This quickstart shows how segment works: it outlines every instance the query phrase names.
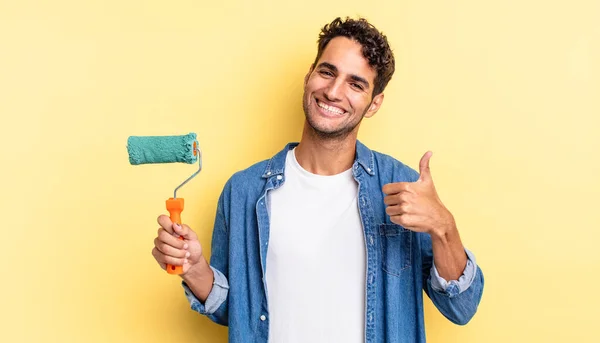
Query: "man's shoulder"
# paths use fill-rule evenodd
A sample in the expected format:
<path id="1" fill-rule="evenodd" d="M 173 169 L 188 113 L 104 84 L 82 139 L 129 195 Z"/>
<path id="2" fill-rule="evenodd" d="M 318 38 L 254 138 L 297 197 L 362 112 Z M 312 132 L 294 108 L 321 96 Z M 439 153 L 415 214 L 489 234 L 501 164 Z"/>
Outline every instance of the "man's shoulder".
<path id="1" fill-rule="evenodd" d="M 245 179 L 252 178 L 256 178 L 260 179 L 265 172 L 269 159 L 266 159 L 256 162 L 245 168 L 236 172 L 232 176 L 232 178 Z"/>
<path id="2" fill-rule="evenodd" d="M 375 150 L 371 150 L 373 154 L 376 163 L 392 165 L 394 165 L 400 168 L 411 168 L 395 157 L 383 152 Z"/>
<path id="3" fill-rule="evenodd" d="M 243 169 L 239 170 L 232 175 L 229 179 L 227 183 L 231 185 L 237 187 L 242 186 L 245 188 L 252 188 L 253 185 L 262 185 L 266 181 L 263 177 L 269 159 L 266 159 L 255 163 Z"/>
<path id="4" fill-rule="evenodd" d="M 414 169 L 401 161 L 390 155 L 379 151 L 371 150 L 373 154 L 374 162 L 376 166 L 376 170 L 379 170 L 380 174 L 388 175 L 394 179 L 398 180 L 415 181 L 419 178 L 419 173 Z"/>
<path id="5" fill-rule="evenodd" d="M 274 155 L 270 157 L 254 163 L 246 168 L 238 171 L 233 174 L 230 179 L 230 182 L 245 184 L 249 183 L 252 184 L 264 185 L 269 176 L 282 172 L 284 167 L 287 154 L 288 151 L 298 143 L 292 142 L 287 144 L 284 148 L 280 150 Z"/>

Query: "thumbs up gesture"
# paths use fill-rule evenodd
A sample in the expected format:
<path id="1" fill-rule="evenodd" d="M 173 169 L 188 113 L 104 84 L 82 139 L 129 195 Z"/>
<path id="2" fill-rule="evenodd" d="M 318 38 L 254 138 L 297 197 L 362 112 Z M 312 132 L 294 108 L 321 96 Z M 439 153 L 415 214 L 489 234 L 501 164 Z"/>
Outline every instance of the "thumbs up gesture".
<path id="1" fill-rule="evenodd" d="M 422 157 L 419 164 L 420 176 L 416 182 L 404 182 L 392 183 L 384 185 L 382 190 L 385 195 L 384 200 L 386 207 L 386 212 L 390 217 L 391 221 L 415 232 L 425 232 L 431 234 L 442 235 L 456 226 L 452 215 L 443 204 L 439 198 L 434 185 L 430 170 L 429 163 L 432 154 L 429 150 Z"/>

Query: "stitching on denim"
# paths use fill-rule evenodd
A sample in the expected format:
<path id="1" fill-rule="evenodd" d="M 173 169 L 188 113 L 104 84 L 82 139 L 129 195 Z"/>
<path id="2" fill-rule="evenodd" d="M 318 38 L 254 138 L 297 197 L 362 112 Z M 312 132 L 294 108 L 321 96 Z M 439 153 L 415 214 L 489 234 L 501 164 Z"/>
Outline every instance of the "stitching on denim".
<path id="1" fill-rule="evenodd" d="M 379 228 L 381 240 L 380 249 L 382 257 L 381 265 L 383 270 L 390 275 L 399 277 L 401 272 L 409 269 L 412 265 L 412 252 L 413 248 L 412 239 L 412 232 L 397 224 L 392 224 L 385 223 L 379 224 Z M 402 234 L 407 236 L 401 236 L 401 237 L 408 240 L 408 248 L 406 252 L 408 255 L 406 262 L 401 258 L 399 271 L 390 269 L 387 257 L 388 245 L 387 237 L 396 237 Z"/>

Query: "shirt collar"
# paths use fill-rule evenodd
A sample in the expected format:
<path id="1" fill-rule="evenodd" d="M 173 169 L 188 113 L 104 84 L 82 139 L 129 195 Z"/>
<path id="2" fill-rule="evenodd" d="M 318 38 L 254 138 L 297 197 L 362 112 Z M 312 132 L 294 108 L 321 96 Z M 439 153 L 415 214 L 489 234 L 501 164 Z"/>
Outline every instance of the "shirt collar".
<path id="1" fill-rule="evenodd" d="M 284 174 L 285 164 L 288 151 L 296 147 L 300 143 L 296 142 L 291 142 L 286 145 L 284 149 L 279 152 L 269 160 L 262 176 L 264 178 L 268 178 L 275 175 Z M 357 170 L 359 165 L 371 176 L 375 175 L 374 168 L 374 155 L 372 151 L 358 140 L 356 142 L 356 153 L 353 168 Z"/>

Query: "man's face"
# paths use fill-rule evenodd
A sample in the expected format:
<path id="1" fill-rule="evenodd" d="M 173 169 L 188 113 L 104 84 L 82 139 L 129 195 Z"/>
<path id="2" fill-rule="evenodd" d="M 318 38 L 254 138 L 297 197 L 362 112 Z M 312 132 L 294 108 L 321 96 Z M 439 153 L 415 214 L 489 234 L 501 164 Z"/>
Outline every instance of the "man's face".
<path id="1" fill-rule="evenodd" d="M 371 117 L 378 109 L 383 99 L 383 93 L 372 98 L 376 71 L 370 67 L 367 60 L 363 57 L 360 44 L 345 37 L 336 37 L 330 41 L 324 50 L 320 58 L 309 72 L 305 79 L 303 102 L 304 110 L 308 123 L 317 134 L 324 138 L 343 138 L 357 129 L 363 117 Z"/>

